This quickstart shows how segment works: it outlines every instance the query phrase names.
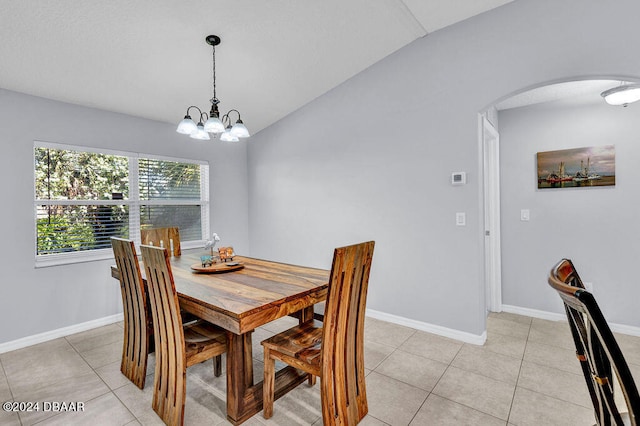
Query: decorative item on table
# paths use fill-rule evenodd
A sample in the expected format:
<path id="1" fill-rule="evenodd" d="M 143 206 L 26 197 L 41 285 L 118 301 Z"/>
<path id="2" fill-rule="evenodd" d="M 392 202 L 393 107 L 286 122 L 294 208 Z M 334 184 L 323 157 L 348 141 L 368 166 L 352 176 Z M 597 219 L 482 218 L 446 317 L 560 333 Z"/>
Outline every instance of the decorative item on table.
<path id="1" fill-rule="evenodd" d="M 234 247 L 221 247 L 218 249 L 219 255 L 219 259 L 220 257 L 221 262 L 232 261 L 235 254 L 233 248 Z"/>
<path id="2" fill-rule="evenodd" d="M 213 233 L 210 240 L 205 241 L 205 249 L 210 249 L 210 254 L 213 259 L 214 254 L 213 250 L 217 242 L 221 240 L 217 233 Z"/>
<path id="3" fill-rule="evenodd" d="M 208 255 L 204 255 L 200 257 L 201 261 L 202 267 L 209 267 L 213 265 L 213 263 L 215 263 L 213 256 Z"/>

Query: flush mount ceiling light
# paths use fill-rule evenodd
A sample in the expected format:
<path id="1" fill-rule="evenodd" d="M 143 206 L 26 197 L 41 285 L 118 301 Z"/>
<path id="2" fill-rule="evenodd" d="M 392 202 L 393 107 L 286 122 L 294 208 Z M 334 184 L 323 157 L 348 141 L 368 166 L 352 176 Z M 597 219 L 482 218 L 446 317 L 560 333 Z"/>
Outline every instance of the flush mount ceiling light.
<path id="1" fill-rule="evenodd" d="M 625 107 L 629 104 L 640 100 L 640 84 L 625 84 L 602 92 L 601 95 L 608 104 L 617 106 L 621 105 Z"/>
<path id="2" fill-rule="evenodd" d="M 250 135 L 248 130 L 242 121 L 239 111 L 234 109 L 231 110 L 220 118 L 218 106 L 220 102 L 216 93 L 216 73 L 215 46 L 219 45 L 221 41 L 220 37 L 214 35 L 210 35 L 205 38 L 207 44 L 212 45 L 213 69 L 212 67 L 213 83 L 213 96 L 210 100 L 211 104 L 209 115 L 196 106 L 192 106 L 188 107 L 187 112 L 184 118 L 179 124 L 176 130 L 178 133 L 190 135 L 191 138 L 202 140 L 209 140 L 211 133 L 215 139 L 215 135 L 220 135 L 220 141 L 238 142 L 240 138 L 248 138 Z M 194 122 L 190 115 L 190 109 L 194 109 L 198 111 L 198 125 Z M 237 119 L 233 125 L 231 116 L 232 112 L 237 114 Z"/>

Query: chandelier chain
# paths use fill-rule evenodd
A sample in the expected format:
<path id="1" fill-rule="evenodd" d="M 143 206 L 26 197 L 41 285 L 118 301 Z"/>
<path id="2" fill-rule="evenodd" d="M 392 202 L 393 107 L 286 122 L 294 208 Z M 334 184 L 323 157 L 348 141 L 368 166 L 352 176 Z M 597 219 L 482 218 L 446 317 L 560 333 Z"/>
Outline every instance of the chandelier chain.
<path id="1" fill-rule="evenodd" d="M 215 45 L 213 45 L 212 48 L 212 57 L 213 61 L 212 61 L 213 87 L 213 97 L 211 101 L 213 103 L 217 103 L 216 84 L 216 70 L 215 49 Z"/>

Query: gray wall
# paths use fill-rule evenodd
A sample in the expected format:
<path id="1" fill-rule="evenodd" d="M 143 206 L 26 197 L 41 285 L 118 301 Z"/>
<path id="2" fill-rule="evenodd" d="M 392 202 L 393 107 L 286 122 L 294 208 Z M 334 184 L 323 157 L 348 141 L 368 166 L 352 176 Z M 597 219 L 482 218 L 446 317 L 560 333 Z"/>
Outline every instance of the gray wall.
<path id="1" fill-rule="evenodd" d="M 0 292 L 0 344 L 21 338 L 109 316 L 122 312 L 120 291 L 117 282 L 110 277 L 109 267 L 114 261 L 101 261 L 34 269 L 35 247 L 33 161 L 33 140 L 62 143 L 209 161 L 210 167 L 211 229 L 242 252 L 249 252 L 247 205 L 246 143 L 231 145 L 213 141 L 197 141 L 176 133 L 173 125 L 57 102 L 0 89 L 0 180 L 3 184 L 3 207 L 0 211 L 0 222 L 2 226 L 2 243 L 0 247 Z M 223 184 L 224 179 L 234 184 Z"/>
<path id="2" fill-rule="evenodd" d="M 330 263 L 332 247 L 373 238 L 377 243 L 368 302 L 368 308 L 418 321 L 478 335 L 485 330 L 483 267 L 481 177 L 478 134 L 478 114 L 496 101 L 527 88 L 574 77 L 639 76 L 640 56 L 631 53 L 640 49 L 636 18 L 640 11 L 640 1 L 626 0 L 610 3 L 594 0 L 520 0 L 417 40 L 253 137 L 249 147 L 249 223 L 251 246 L 254 255 L 327 267 Z M 469 183 L 461 188 L 449 185 L 450 172 L 467 171 Z M 467 227 L 455 227 L 455 212 L 467 213 Z M 537 285 L 545 286 L 547 264 L 541 265 Z M 619 273 L 634 277 L 632 266 Z"/>
<path id="3" fill-rule="evenodd" d="M 612 322 L 640 327 L 640 317 L 637 310 L 640 292 L 635 266 L 640 258 L 640 225 L 637 220 L 640 208 L 637 195 L 640 189 L 640 105 L 633 104 L 626 108 L 609 106 L 602 102 L 597 104 L 578 108 L 553 104 L 518 108 L 500 113 L 501 157 L 503 279 L 503 302 L 508 305 L 552 312 L 563 313 L 560 299 L 540 278 L 546 275 L 553 264 L 563 257 L 571 258 L 584 281 L 592 282 L 594 292 L 605 315 Z M 543 151 L 605 145 L 615 144 L 616 154 L 616 187 L 551 189 L 537 189 L 536 176 L 536 152 Z M 531 210 L 529 222 L 520 222 L 520 211 L 523 207 Z"/>

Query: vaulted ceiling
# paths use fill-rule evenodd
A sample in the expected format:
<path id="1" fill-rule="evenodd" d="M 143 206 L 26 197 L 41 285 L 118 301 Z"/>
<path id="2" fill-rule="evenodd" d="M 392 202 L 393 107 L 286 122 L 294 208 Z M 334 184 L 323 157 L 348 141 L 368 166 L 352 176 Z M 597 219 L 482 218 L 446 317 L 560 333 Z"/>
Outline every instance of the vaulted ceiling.
<path id="1" fill-rule="evenodd" d="M 220 35 L 222 42 L 216 49 L 217 92 L 222 113 L 235 107 L 253 134 L 273 123 L 400 48 L 437 30 L 507 3 L 513 0 L 334 0 L 312 1 L 290 0 L 193 0 L 189 2 L 174 0 L 113 0 L 98 2 L 82 0 L 37 1 L 3 0 L 0 13 L 0 88 L 176 124 L 191 104 L 208 111 L 212 91 L 212 68 L 211 47 L 204 42 L 208 34 Z"/>

